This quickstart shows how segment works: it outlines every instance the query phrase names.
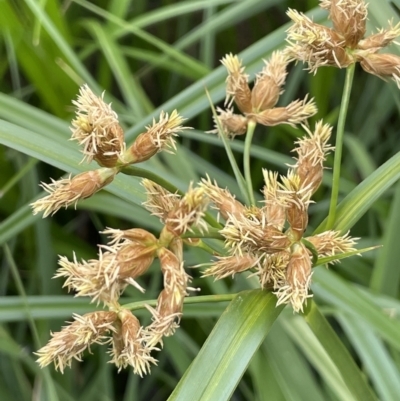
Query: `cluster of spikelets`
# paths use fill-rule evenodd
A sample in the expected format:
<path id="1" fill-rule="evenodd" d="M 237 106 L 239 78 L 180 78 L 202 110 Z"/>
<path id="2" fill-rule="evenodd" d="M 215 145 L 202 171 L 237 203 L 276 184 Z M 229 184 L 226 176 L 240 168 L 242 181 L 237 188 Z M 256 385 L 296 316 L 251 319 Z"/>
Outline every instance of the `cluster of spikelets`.
<path id="1" fill-rule="evenodd" d="M 382 49 L 391 44 L 400 34 L 400 24 L 393 26 L 390 22 L 387 29 L 381 29 L 375 34 L 365 37 L 366 31 L 366 23 L 368 12 L 366 3 L 362 0 L 320 0 L 320 6 L 328 11 L 333 27 L 331 28 L 315 23 L 305 15 L 295 10 L 289 9 L 287 14 L 294 23 L 288 30 L 288 45 L 286 52 L 292 60 L 300 60 L 306 62 L 310 71 L 315 72 L 320 66 L 334 66 L 342 68 L 358 62 L 365 71 L 384 79 L 392 78 L 400 88 L 400 57 L 389 53 L 377 53 Z"/>
<path id="2" fill-rule="evenodd" d="M 290 303 L 295 312 L 302 311 L 308 297 L 312 274 L 313 252 L 320 257 L 332 256 L 342 253 L 354 251 L 355 240 L 347 235 L 342 236 L 338 231 L 327 231 L 314 236 L 302 238 L 308 224 L 308 207 L 311 202 L 311 197 L 321 184 L 325 158 L 331 148 L 327 142 L 331 133 L 331 127 L 319 120 L 313 132 L 304 127 L 308 134 L 298 141 L 294 151 L 297 155 L 295 164 L 279 182 L 278 174 L 268 170 L 263 170 L 265 185 L 263 189 L 264 200 L 260 206 L 246 206 L 240 203 L 228 190 L 220 188 L 209 179 L 202 181 L 201 185 L 219 213 L 225 221 L 224 227 L 220 232 L 224 238 L 229 255 L 220 257 L 204 272 L 204 276 L 213 276 L 218 279 L 227 277 L 243 271 L 252 270 L 259 279 L 261 287 L 274 290 L 278 300 L 277 305 Z"/>
<path id="3" fill-rule="evenodd" d="M 76 205 L 77 201 L 89 197 L 113 181 L 115 177 L 124 167 L 145 161 L 161 151 L 171 151 L 175 149 L 175 142 L 174 138 L 179 132 L 189 128 L 181 125 L 184 120 L 175 109 L 171 114 L 162 112 L 158 121 L 153 120 L 152 124 L 146 127 L 146 131 L 140 134 L 129 148 L 125 146 L 123 130 L 119 123 L 117 114 L 112 110 L 111 105 L 104 102 L 103 97 L 96 96 L 86 84 L 80 88 L 80 93 L 77 100 L 72 103 L 77 107 L 77 116 L 72 122 L 72 140 L 76 140 L 82 147 L 83 161 L 90 162 L 94 159 L 102 168 L 81 173 L 74 177 L 55 181 L 50 184 L 43 183 L 42 187 L 50 194 L 32 204 L 34 214 L 44 211 L 44 217 L 53 214 L 63 207 L 67 207 L 72 204 Z"/>
<path id="4" fill-rule="evenodd" d="M 74 317 L 74 321 L 53 335 L 48 344 L 37 352 L 41 367 L 53 363 L 61 371 L 75 359 L 80 360 L 84 351 L 94 343 L 108 344 L 112 361 L 119 369 L 131 365 L 135 373 L 142 375 L 148 373 L 151 365 L 157 362 L 151 354 L 162 346 L 163 337 L 174 333 L 181 319 L 184 299 L 188 294 L 191 277 L 184 271 L 183 245 L 195 245 L 199 242 L 190 236 L 194 226 L 201 232 L 208 231 L 205 215 L 208 204 L 212 204 L 224 222 L 219 232 L 225 242 L 226 253 L 209 263 L 204 275 L 220 279 L 246 271 L 259 279 L 261 287 L 272 290 L 276 295 L 278 304 L 290 304 L 295 312 L 302 311 L 308 299 L 314 259 L 354 251 L 355 239 L 334 230 L 303 238 L 308 222 L 308 210 L 312 196 L 321 184 L 325 158 L 333 148 L 328 143 L 332 128 L 319 120 L 312 131 L 306 124 L 306 119 L 317 112 L 313 99 L 297 100 L 284 107 L 276 107 L 286 76 L 287 63 L 293 59 L 307 62 L 311 71 L 325 65 L 333 65 L 342 68 L 359 61 L 365 70 L 383 78 L 392 77 L 398 84 L 400 60 L 397 56 L 377 53 L 400 33 L 400 27 L 391 27 L 365 39 L 366 4 L 361 0 L 322 0 L 321 6 L 329 10 L 333 25 L 332 29 L 314 23 L 301 13 L 289 9 L 288 16 L 295 21 L 288 34 L 289 46 L 282 52 L 275 52 L 257 77 L 251 90 L 241 62 L 237 56 L 227 55 L 222 61 L 228 71 L 226 110 L 220 109 L 216 121 L 219 133 L 231 136 L 245 133 L 250 122 L 268 126 L 280 124 L 302 124 L 307 134 L 296 142 L 294 163 L 284 177 L 270 171 L 264 171 L 263 202 L 252 206 L 243 205 L 227 190 L 221 188 L 209 178 L 202 180 L 197 187 L 190 186 L 185 196 L 170 192 L 150 180 L 142 180 L 148 198 L 144 206 L 164 224 L 158 237 L 140 228 L 125 230 L 108 229 L 103 232 L 110 238 L 108 244 L 99 246 L 98 258 L 87 261 L 60 257 L 57 276 L 65 279 L 64 286 L 79 296 L 88 296 L 95 302 L 104 304 L 105 310 Z M 174 110 L 171 114 L 161 113 L 159 121 L 154 121 L 127 149 L 123 131 L 113 109 L 84 85 L 76 102 L 77 116 L 72 122 L 72 138 L 83 146 L 84 161 L 95 160 L 102 168 L 86 172 L 70 178 L 41 185 L 50 194 L 32 204 L 35 213 L 44 211 L 44 217 L 92 195 L 111 182 L 125 167 L 148 159 L 160 151 L 174 148 L 174 137 L 184 129 L 182 117 Z M 133 314 L 118 302 L 128 284 L 145 291 L 135 280 L 149 269 L 155 258 L 159 258 L 164 284 L 155 308 L 147 306 L 152 318 L 151 323 L 145 328 Z M 241 113 L 234 114 L 233 101 Z"/>

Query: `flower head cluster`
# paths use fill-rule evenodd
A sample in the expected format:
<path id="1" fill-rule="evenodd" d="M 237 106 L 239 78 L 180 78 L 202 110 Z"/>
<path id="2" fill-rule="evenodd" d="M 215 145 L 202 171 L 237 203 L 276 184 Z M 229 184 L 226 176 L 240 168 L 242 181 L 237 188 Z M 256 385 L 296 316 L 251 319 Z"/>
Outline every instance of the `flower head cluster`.
<path id="1" fill-rule="evenodd" d="M 229 108 L 226 110 L 218 109 L 219 116 L 218 117 L 224 130 L 229 135 L 237 135 L 244 134 L 247 129 L 248 122 L 251 121 L 267 126 L 273 126 L 279 124 L 288 124 L 293 125 L 301 123 L 317 112 L 314 102 L 306 97 L 302 100 L 296 100 L 284 107 L 275 107 L 283 91 L 282 87 L 285 82 L 287 73 L 286 68 L 288 59 L 284 52 L 274 52 L 269 61 L 265 61 L 265 65 L 261 72 L 256 76 L 254 87 L 251 90 L 248 83 L 248 77 L 242 64 L 238 57 L 231 54 L 224 57 L 221 61 L 228 71 L 226 90 L 226 98 L 225 105 Z M 243 115 L 234 114 L 231 106 L 234 101 Z"/>
<path id="2" fill-rule="evenodd" d="M 315 23 L 305 15 L 295 10 L 289 9 L 288 15 L 294 23 L 288 30 L 288 39 L 289 45 L 286 51 L 290 58 L 308 63 L 309 71 L 315 73 L 320 66 L 334 66 L 343 68 L 359 61 L 365 71 L 384 79 L 392 78 L 400 88 L 400 57 L 393 54 L 380 54 L 379 51 L 394 41 L 396 37 L 400 36 L 400 23 L 394 26 L 390 23 L 388 29 L 383 29 L 365 38 L 367 14 L 367 4 L 362 0 L 320 0 L 320 7 L 329 10 L 329 16 L 334 26 L 330 28 Z"/>
<path id="3" fill-rule="evenodd" d="M 91 162 L 94 158 L 101 166 L 108 167 L 114 167 L 121 154 L 125 149 L 124 135 L 122 127 L 119 124 L 117 114 L 112 110 L 111 105 L 104 102 L 104 91 L 101 97 L 96 96 L 86 84 L 80 88 L 77 100 L 71 102 L 77 107 L 76 118 L 72 120 L 72 125 L 71 129 L 72 133 L 71 139 L 77 141 L 83 147 L 84 161 Z"/>
<path id="4" fill-rule="evenodd" d="M 183 307 L 183 300 L 188 294 L 191 277 L 185 272 L 183 265 L 183 240 L 179 237 L 194 225 L 204 229 L 203 217 L 207 202 L 203 188 L 190 188 L 185 196 L 173 195 L 146 179 L 143 184 L 149 190 L 149 198 L 146 205 L 159 216 L 165 225 L 158 239 L 152 234 L 140 228 L 125 230 L 108 229 L 102 232 L 110 237 L 107 245 L 100 245 L 97 259 L 78 261 L 74 255 L 72 262 L 62 255 L 59 260 L 60 267 L 55 276 L 65 278 L 64 287 L 75 292 L 76 296 L 90 296 L 93 302 L 101 302 L 110 310 L 97 312 L 81 316 L 75 316 L 75 321 L 53 335 L 49 343 L 38 351 L 40 365 L 45 366 L 53 362 L 56 368 L 63 371 L 66 366 L 70 366 L 73 359 L 80 361 L 84 351 L 94 344 L 110 344 L 111 361 L 120 369 L 129 365 L 133 367 L 134 372 L 142 376 L 150 371 L 150 365 L 157 362 L 151 355 L 164 336 L 172 335 L 179 325 Z M 147 327 L 142 327 L 138 319 L 129 311 L 120 306 L 119 299 L 125 288 L 130 284 L 141 291 L 145 290 L 137 283 L 136 279 L 145 273 L 158 256 L 164 280 L 164 287 L 159 296 L 155 308 L 147 306 L 152 316 L 152 323 Z M 158 204 L 164 206 L 165 215 L 159 215 Z"/>
<path id="5" fill-rule="evenodd" d="M 113 181 L 114 177 L 126 166 L 147 160 L 162 150 L 175 149 L 174 137 L 181 131 L 190 128 L 181 126 L 184 120 L 175 109 L 170 115 L 162 111 L 160 115 L 159 121 L 154 120 L 151 126 L 146 127 L 146 131 L 140 134 L 128 149 L 125 144 L 123 130 L 119 124 L 117 114 L 112 110 L 111 105 L 104 102 L 103 97 L 96 96 L 87 85 L 83 85 L 79 91 L 78 99 L 72 103 L 77 107 L 76 116 L 72 121 L 72 140 L 76 140 L 81 145 L 84 156 L 83 161 L 90 162 L 94 159 L 103 168 L 85 172 L 73 177 L 56 181 L 52 180 L 51 184 L 42 183 L 41 186 L 50 194 L 36 201 L 31 204 L 34 214 L 44 211 L 43 217 L 53 214 L 62 207 L 66 208 L 71 205 L 76 205 L 79 200 L 88 198 Z"/>
<path id="6" fill-rule="evenodd" d="M 290 303 L 295 311 L 302 311 L 309 294 L 312 271 L 312 253 L 306 244 L 312 244 L 319 256 L 333 255 L 353 250 L 355 241 L 347 235 L 343 236 L 334 231 L 327 231 L 321 234 L 303 239 L 303 235 L 308 223 L 308 209 L 312 195 L 318 188 L 322 180 L 323 164 L 327 155 L 332 148 L 328 143 L 332 127 L 319 121 L 312 132 L 306 128 L 307 135 L 298 141 L 294 150 L 297 154 L 296 163 L 279 182 L 277 174 L 264 170 L 265 186 L 263 191 L 264 197 L 264 207 L 247 207 L 241 204 L 226 190 L 220 188 L 209 180 L 203 180 L 202 186 L 212 202 L 226 220 L 225 226 L 220 232 L 224 238 L 229 255 L 220 257 L 204 272 L 204 276 L 213 276 L 218 279 L 254 268 L 262 286 L 273 289 L 278 298 L 278 304 Z"/>

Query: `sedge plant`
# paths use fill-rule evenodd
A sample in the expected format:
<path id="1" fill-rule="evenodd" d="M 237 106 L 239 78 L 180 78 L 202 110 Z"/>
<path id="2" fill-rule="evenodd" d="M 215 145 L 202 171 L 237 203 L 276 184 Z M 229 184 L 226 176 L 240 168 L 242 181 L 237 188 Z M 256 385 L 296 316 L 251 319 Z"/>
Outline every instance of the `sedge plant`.
<path id="1" fill-rule="evenodd" d="M 362 0 L 321 0 L 319 6 L 329 13 L 331 27 L 317 23 L 301 12 L 289 8 L 287 15 L 291 21 L 284 47 L 271 53 L 255 76 L 253 85 L 241 57 L 230 53 L 220 60 L 226 71 L 224 107 L 211 107 L 214 125 L 203 134 L 223 143 L 239 192 L 234 193 L 223 185 L 210 173 L 195 181 L 187 182 L 186 190 L 178 189 L 168 177 L 141 166 L 161 152 L 175 154 L 180 152 L 179 136 L 189 135 L 193 128 L 178 110 L 163 110 L 132 140 L 106 96 L 88 82 L 82 85 L 73 103 L 75 116 L 71 123 L 71 139 L 83 154 L 82 163 L 91 163 L 88 171 L 40 184 L 46 194 L 31 203 L 33 213 L 48 218 L 63 208 L 74 207 L 105 189 L 119 176 L 140 180 L 146 199 L 141 205 L 160 222 L 158 231 L 136 226 L 127 228 L 107 227 L 98 233 L 107 240 L 98 246 L 96 258 L 86 258 L 59 256 L 55 279 L 76 297 L 88 297 L 97 309 L 85 314 L 74 313 L 65 326 L 52 333 L 47 344 L 34 351 L 41 369 L 51 365 L 62 373 L 83 360 L 88 353 L 95 353 L 99 345 L 106 347 L 109 362 L 120 371 L 128 369 L 142 378 L 151 373 L 168 344 L 167 338 L 175 335 L 185 318 L 185 305 L 232 300 L 201 351 L 171 395 L 170 400 L 229 399 L 246 367 L 278 317 L 290 310 L 298 328 L 307 327 L 324 348 L 345 387 L 344 393 L 357 400 L 377 400 L 377 389 L 370 385 L 314 300 L 312 288 L 315 267 L 337 264 L 349 257 L 356 258 L 375 247 L 359 248 L 358 240 L 340 220 L 339 196 L 341 180 L 342 152 L 356 63 L 366 72 L 385 80 L 392 80 L 400 88 L 400 57 L 389 52 L 380 52 L 400 36 L 400 25 L 391 23 L 374 34 L 366 35 L 368 5 Z M 292 63 L 301 63 L 312 74 L 329 65 L 346 71 L 336 127 L 322 119 L 311 121 L 318 111 L 318 103 L 308 94 L 283 104 L 281 100 Z M 255 138 L 270 127 L 285 127 L 291 146 L 291 162 L 281 166 L 285 175 L 270 168 L 262 168 L 263 185 L 256 187 L 251 159 Z M 228 386 L 216 385 L 230 373 L 223 355 L 202 379 L 205 384 L 198 384 L 199 364 L 208 360 L 214 344 L 233 344 L 235 335 L 237 350 L 230 350 L 232 359 L 239 358 L 241 346 L 249 350 L 237 371 L 238 379 Z M 318 206 L 315 196 L 323 181 L 329 156 L 333 156 L 331 191 L 328 212 L 318 229 L 309 228 L 309 207 Z M 239 276 L 248 278 L 250 291 L 202 295 L 202 282 L 231 278 L 235 281 Z M 124 292 L 145 294 L 145 277 L 151 269 L 159 276 L 162 283 L 155 300 L 125 303 Z M 248 332 L 238 330 L 229 337 L 217 337 L 236 310 L 240 318 L 249 313 Z M 190 264 L 184 259 L 188 249 L 198 250 L 208 261 Z M 231 148 L 238 137 L 243 137 L 243 158 L 239 162 Z M 387 340 L 394 347 L 397 341 L 388 334 Z M 295 129 L 298 133 L 295 141 L 288 133 Z M 137 310 L 145 311 L 146 318 L 136 315 Z M 201 278 L 193 280 L 199 270 Z"/>

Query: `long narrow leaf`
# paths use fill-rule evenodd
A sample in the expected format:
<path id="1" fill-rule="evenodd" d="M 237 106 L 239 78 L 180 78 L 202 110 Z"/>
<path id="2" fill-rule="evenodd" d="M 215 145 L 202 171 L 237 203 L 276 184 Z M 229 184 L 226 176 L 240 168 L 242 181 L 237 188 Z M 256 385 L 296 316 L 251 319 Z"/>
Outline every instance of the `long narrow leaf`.
<path id="1" fill-rule="evenodd" d="M 283 307 L 276 307 L 276 297 L 271 293 L 259 290 L 241 292 L 236 296 L 221 317 L 196 358 L 175 389 L 168 400 L 175 401 L 216 400 L 220 401 L 229 400 L 246 369 L 253 355 L 260 345 Z"/>
<path id="2" fill-rule="evenodd" d="M 339 205 L 336 212 L 336 217 L 333 229 L 344 232 L 350 229 L 370 208 L 373 203 L 389 188 L 400 178 L 400 151 L 380 167 L 372 174 L 354 189 Z M 326 218 L 318 227 L 315 232 L 319 233 L 323 231 L 326 224 Z"/>
<path id="3" fill-rule="evenodd" d="M 312 302 L 310 310 L 306 315 L 305 318 L 314 333 L 327 352 L 331 359 L 338 369 L 345 383 L 355 398 L 360 401 L 377 401 L 377 398 L 362 375 L 360 370 L 353 359 L 350 354 L 325 318 L 318 309 L 315 303 Z"/>

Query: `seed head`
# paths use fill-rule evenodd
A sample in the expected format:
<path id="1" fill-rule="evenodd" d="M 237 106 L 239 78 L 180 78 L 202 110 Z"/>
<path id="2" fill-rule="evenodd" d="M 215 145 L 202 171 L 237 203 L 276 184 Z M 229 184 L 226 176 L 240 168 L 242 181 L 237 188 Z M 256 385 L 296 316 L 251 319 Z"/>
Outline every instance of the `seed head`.
<path id="1" fill-rule="evenodd" d="M 121 293 L 128 284 L 133 285 L 141 291 L 144 291 L 135 280 L 138 277 L 145 273 L 152 263 L 156 253 L 157 245 L 156 241 L 145 244 L 126 239 L 122 240 L 109 246 L 101 246 L 99 250 L 98 259 L 84 260 L 78 262 L 75 255 L 73 261 L 69 261 L 66 257 L 60 256 L 59 263 L 60 267 L 57 271 L 56 277 L 67 277 L 64 286 L 70 290 L 74 290 L 77 296 L 90 296 L 93 302 L 103 302 L 108 305 L 114 305 L 119 298 Z"/>
<path id="2" fill-rule="evenodd" d="M 286 235 L 273 225 L 268 223 L 263 209 L 248 209 L 243 216 L 230 216 L 224 228 L 220 232 L 225 239 L 225 245 L 233 254 L 241 256 L 245 253 L 256 254 L 260 252 L 270 254 L 279 252 L 289 246 L 290 242 Z"/>
<path id="3" fill-rule="evenodd" d="M 344 39 L 335 31 L 322 25 L 315 23 L 305 15 L 295 10 L 289 9 L 287 15 L 294 23 L 288 30 L 288 40 L 289 45 L 286 51 L 290 58 L 300 60 L 308 63 L 310 72 L 315 72 L 320 66 L 336 66 L 340 68 L 346 67 L 353 61 L 347 54 L 344 47 L 345 43 Z"/>
<path id="4" fill-rule="evenodd" d="M 178 132 L 191 128 L 182 126 L 184 118 L 180 116 L 175 109 L 170 115 L 162 111 L 158 122 L 154 119 L 151 126 L 146 127 L 146 131 L 138 136 L 122 157 L 123 161 L 123 164 L 129 164 L 142 162 L 149 159 L 157 153 L 163 150 L 173 153 L 176 148 L 174 137 L 178 135 Z"/>
<path id="5" fill-rule="evenodd" d="M 173 209 L 177 208 L 181 199 L 180 195 L 171 193 L 164 188 L 150 180 L 144 178 L 141 183 L 145 190 L 147 198 L 143 205 L 151 214 L 156 216 L 164 223 L 168 215 Z"/>
<path id="6" fill-rule="evenodd" d="M 322 181 L 323 171 L 323 164 L 326 159 L 326 157 L 334 148 L 327 143 L 331 135 L 332 127 L 327 124 L 323 124 L 322 119 L 316 123 L 314 132 L 311 132 L 309 128 L 303 125 L 304 129 L 308 134 L 296 142 L 297 146 L 293 151 L 297 153 L 297 162 L 294 168 L 300 180 L 300 185 L 303 189 L 309 187 L 311 194 L 315 193 Z"/>
<path id="7" fill-rule="evenodd" d="M 224 110 L 218 107 L 217 109 L 218 117 L 217 115 L 218 123 L 213 116 L 215 129 L 206 132 L 208 133 L 219 134 L 219 124 L 223 131 L 228 137 L 232 138 L 238 135 L 242 135 L 246 133 L 247 129 L 248 122 L 248 118 L 242 115 L 236 114 L 233 113 L 233 109 L 231 108 Z"/>
<path id="8" fill-rule="evenodd" d="M 226 95 L 225 106 L 231 107 L 234 100 L 238 107 L 243 113 L 251 112 L 251 92 L 248 83 L 248 76 L 244 72 L 245 68 L 242 66 L 242 62 L 237 55 L 228 54 L 220 61 L 228 69 L 228 76 L 226 80 Z"/>
<path id="9" fill-rule="evenodd" d="M 306 248 L 302 243 L 296 243 L 292 245 L 292 248 L 286 274 L 286 283 L 275 292 L 273 293 L 277 295 L 278 300 L 277 305 L 290 303 L 292 306 L 295 312 L 303 311 L 303 306 L 306 302 L 307 298 L 311 297 L 308 292 L 311 282 L 312 271 L 311 269 L 312 265 L 310 257 Z"/>
<path id="10" fill-rule="evenodd" d="M 288 30 L 288 39 L 289 45 L 286 51 L 290 58 L 308 63 L 308 70 L 315 73 L 320 66 L 336 66 L 341 69 L 359 61 L 364 70 L 381 78 L 392 78 L 400 88 L 399 69 L 400 58 L 394 55 L 375 54 L 381 49 L 393 42 L 400 34 L 400 23 L 394 26 L 389 21 L 389 28 L 380 30 L 375 34 L 365 38 L 367 14 L 367 4 L 362 0 L 322 0 L 320 4 L 322 8 L 328 9 L 333 23 L 333 29 L 316 24 L 302 13 L 290 9 L 287 13 L 294 23 Z"/>
<path id="11" fill-rule="evenodd" d="M 258 265 L 259 260 L 260 259 L 256 257 L 249 254 L 245 254 L 241 255 L 236 255 L 224 257 L 217 257 L 217 261 L 204 271 L 202 277 L 213 276 L 216 280 L 224 278 L 231 276 L 233 277 L 237 273 L 243 272 L 252 268 Z"/>
<path id="12" fill-rule="evenodd" d="M 204 189 L 205 193 L 210 200 L 215 206 L 215 207 L 224 219 L 227 220 L 230 215 L 236 216 L 240 216 L 245 212 L 245 208 L 240 202 L 235 199 L 235 196 L 230 193 L 228 189 L 223 189 L 217 186 L 216 181 L 212 182 L 211 179 L 207 175 L 207 179 L 201 179 L 200 187 Z"/>
<path id="13" fill-rule="evenodd" d="M 191 184 L 188 190 L 184 197 L 183 196 L 171 211 L 170 211 L 165 219 L 165 228 L 164 233 L 166 231 L 170 233 L 176 238 L 192 228 L 190 226 L 195 226 L 202 230 L 206 230 L 207 226 L 203 219 L 205 210 L 206 210 L 208 203 L 208 199 L 203 188 L 199 187 L 193 188 Z"/>
<path id="14" fill-rule="evenodd" d="M 321 6 L 321 7 L 329 9 L 330 13 L 330 17 L 333 23 L 334 30 L 340 34 L 344 38 L 346 47 L 355 48 L 360 40 L 364 37 L 366 30 L 367 10 L 367 6 L 363 0 L 331 0 L 329 1 L 323 0 Z"/>
<path id="15" fill-rule="evenodd" d="M 121 153 L 125 150 L 124 135 L 123 130 L 119 124 L 117 115 L 112 109 L 110 104 L 106 104 L 103 99 L 104 94 L 100 97 L 96 96 L 86 84 L 79 89 L 79 93 L 77 101 L 71 101 L 77 108 L 76 117 L 72 122 L 72 135 L 71 139 L 79 142 L 83 147 L 84 161 L 91 162 L 94 158 L 101 166 L 108 167 L 114 167 Z"/>
<path id="16" fill-rule="evenodd" d="M 246 133 L 248 122 L 253 121 L 263 125 L 270 126 L 281 124 L 287 124 L 294 125 L 303 121 L 316 113 L 317 109 L 313 100 L 308 101 L 307 97 L 302 100 L 297 100 L 285 107 L 274 107 L 278 101 L 280 94 L 283 93 L 282 85 L 284 84 L 287 73 L 286 68 L 288 61 L 288 57 L 286 52 L 274 52 L 269 60 L 265 61 L 265 65 L 262 71 L 256 76 L 256 80 L 252 91 L 247 84 L 248 76 L 244 74 L 244 68 L 238 58 L 238 57 L 231 54 L 227 55 L 222 61 L 228 70 L 227 87 L 226 86 L 227 99 L 225 103 L 230 107 L 234 100 L 240 110 L 245 116 L 235 115 L 231 109 L 224 111 L 219 109 L 219 120 L 225 133 L 231 136 L 240 135 Z M 214 133 L 218 132 L 218 123 L 216 129 L 210 132 Z"/>
<path id="17" fill-rule="evenodd" d="M 280 96 L 283 92 L 281 88 L 285 81 L 287 73 L 286 69 L 287 63 L 287 57 L 285 53 L 276 51 L 272 54 L 271 58 L 267 61 L 264 60 L 265 65 L 262 71 L 257 75 L 254 87 L 251 93 L 252 107 L 252 112 L 257 113 L 267 109 L 270 109 L 275 106 Z"/>
<path id="18" fill-rule="evenodd" d="M 266 109 L 259 113 L 250 113 L 246 116 L 253 119 L 258 123 L 267 126 L 273 126 L 281 124 L 288 124 L 294 126 L 302 122 L 317 113 L 317 109 L 313 99 L 309 100 L 307 96 L 302 100 L 295 100 L 285 107 L 277 107 L 270 109 Z"/>
<path id="19" fill-rule="evenodd" d="M 282 230 L 286 219 L 286 211 L 285 206 L 280 198 L 279 191 L 278 174 L 274 172 L 263 169 L 263 173 L 265 184 L 263 191 L 265 203 L 266 205 L 263 209 L 263 213 L 264 213 L 269 224 L 275 227 L 279 230 Z"/>
<path id="20" fill-rule="evenodd" d="M 261 260 L 256 266 L 256 273 L 253 275 L 258 275 L 261 287 L 267 289 L 274 288 L 272 289 L 277 290 L 286 284 L 286 272 L 289 261 L 290 255 L 289 251 L 283 251 L 273 254 L 269 255 L 265 255 Z"/>
<path id="21" fill-rule="evenodd" d="M 116 169 L 103 168 L 96 170 L 88 171 L 71 178 L 63 179 L 57 181 L 53 180 L 51 184 L 42 183 L 41 186 L 49 195 L 34 202 L 31 205 L 33 209 L 33 214 L 44 211 L 43 217 L 46 217 L 55 213 L 62 207 L 66 208 L 72 204 L 76 205 L 79 200 L 90 197 L 112 181 L 117 173 Z"/>
<path id="22" fill-rule="evenodd" d="M 339 231 L 329 230 L 317 235 L 311 237 L 307 237 L 307 240 L 311 242 L 317 250 L 319 257 L 325 257 L 337 255 L 343 253 L 352 252 L 356 250 L 354 246 L 356 245 L 358 238 L 354 238 L 350 237 L 348 233 L 341 235 Z M 332 264 L 338 261 L 332 261 Z"/>
<path id="23" fill-rule="evenodd" d="M 400 89 L 400 57 L 396 55 L 392 54 L 368 54 L 364 57 L 360 56 L 360 63 L 362 68 L 367 72 L 377 76 L 382 79 L 387 80 L 385 79 L 391 78 L 396 84 Z"/>
<path id="24" fill-rule="evenodd" d="M 400 34 L 400 23 L 393 26 L 389 20 L 389 28 L 385 29 L 383 28 L 379 29 L 377 33 L 371 35 L 364 39 L 360 41 L 358 45 L 358 49 L 363 50 L 367 50 L 371 53 L 375 53 L 394 42 L 394 41 Z"/>
<path id="25" fill-rule="evenodd" d="M 139 374 L 142 378 L 144 374 L 149 373 L 151 364 L 156 364 L 157 361 L 150 355 L 151 351 L 155 348 L 148 347 L 143 336 L 143 330 L 138 319 L 129 311 L 125 309 L 121 309 L 118 313 L 117 330 L 113 333 L 112 348 L 110 351 L 112 358 L 110 362 L 115 364 L 118 368 L 118 372 L 129 365 L 132 366 L 135 374 Z"/>
<path id="26" fill-rule="evenodd" d="M 162 344 L 162 337 L 172 335 L 179 326 L 180 319 L 182 314 L 183 304 L 183 299 L 187 296 L 188 284 L 192 278 L 184 271 L 183 262 L 171 251 L 165 248 L 159 248 L 158 254 L 164 278 L 164 288 L 160 294 L 157 301 L 157 305 L 155 309 L 148 307 L 153 316 L 151 325 L 147 329 L 146 341 L 149 346 L 155 346 L 160 343 Z"/>
<path id="27" fill-rule="evenodd" d="M 37 361 L 41 368 L 46 366 L 53 362 L 56 369 L 64 372 L 65 367 L 70 367 L 73 359 L 81 361 L 82 353 L 94 343 L 101 344 L 109 343 L 110 339 L 107 334 L 115 331 L 114 323 L 117 318 L 116 312 L 96 311 L 98 312 L 89 313 L 82 316 L 74 314 L 74 322 L 67 326 L 64 326 L 60 332 L 52 333 L 52 337 L 48 344 L 42 348 L 35 354 L 39 356 Z"/>
<path id="28" fill-rule="evenodd" d="M 108 228 L 100 233 L 108 235 L 110 239 L 109 244 L 113 246 L 113 251 L 117 250 L 117 247 L 123 244 L 127 244 L 134 243 L 148 247 L 152 247 L 157 245 L 157 239 L 154 235 L 143 229 L 137 228 L 125 230 L 121 230 L 117 229 Z"/>
<path id="29" fill-rule="evenodd" d="M 308 207 L 311 195 L 310 186 L 302 188 L 300 176 L 296 174 L 293 170 L 290 169 L 286 177 L 282 177 L 282 183 L 280 184 L 280 188 L 278 192 L 280 201 L 286 210 L 286 217 L 290 227 L 289 235 L 292 241 L 299 241 L 301 238 L 308 224 Z"/>

